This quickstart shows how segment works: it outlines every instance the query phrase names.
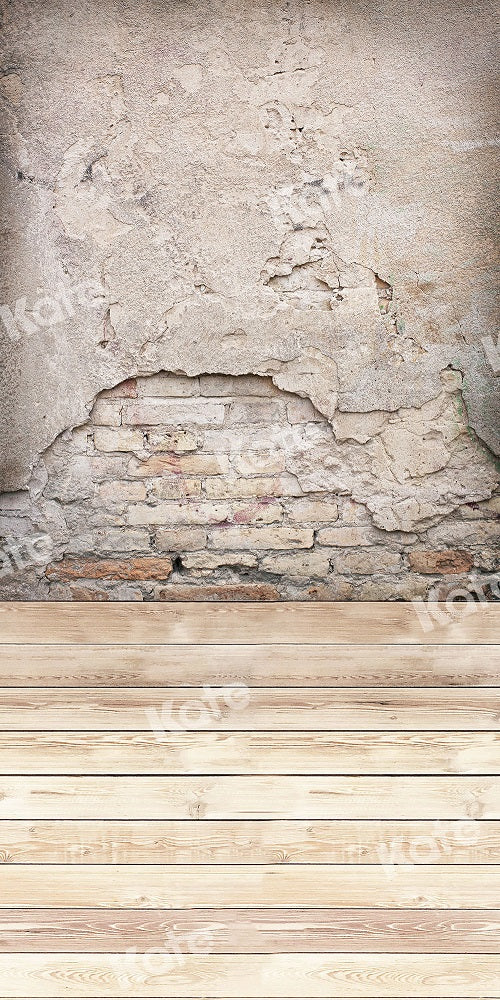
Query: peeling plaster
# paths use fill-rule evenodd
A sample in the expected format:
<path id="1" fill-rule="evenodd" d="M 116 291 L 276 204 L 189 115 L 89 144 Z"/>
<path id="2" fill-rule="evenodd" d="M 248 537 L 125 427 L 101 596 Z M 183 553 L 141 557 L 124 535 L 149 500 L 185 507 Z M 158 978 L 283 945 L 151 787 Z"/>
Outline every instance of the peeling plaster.
<path id="1" fill-rule="evenodd" d="M 187 4 L 180 10 L 141 2 L 126 7 L 108 0 L 93 12 L 14 0 L 5 18 L 3 94 L 7 137 L 4 168 L 4 304 L 26 299 L 28 310 L 62 283 L 69 293 L 84 280 L 96 285 L 69 317 L 3 343 L 0 481 L 4 490 L 23 489 L 40 455 L 63 430 L 84 422 L 99 391 L 132 375 L 167 371 L 270 375 L 277 386 L 310 399 L 336 430 L 351 415 L 419 409 L 440 395 L 440 373 L 450 366 L 464 373 L 462 391 L 471 431 L 492 451 L 500 451 L 495 422 L 495 380 L 481 341 L 493 329 L 492 277 L 489 273 L 492 97 L 489 41 L 492 6 L 483 0 L 475 11 L 477 31 L 470 37 L 468 12 L 442 3 L 411 9 L 403 26 L 396 2 L 370 12 L 343 2 L 335 12 L 294 0 L 285 11 L 263 0 L 256 10 L 241 2 Z M 405 84 L 393 69 L 405 63 Z"/>

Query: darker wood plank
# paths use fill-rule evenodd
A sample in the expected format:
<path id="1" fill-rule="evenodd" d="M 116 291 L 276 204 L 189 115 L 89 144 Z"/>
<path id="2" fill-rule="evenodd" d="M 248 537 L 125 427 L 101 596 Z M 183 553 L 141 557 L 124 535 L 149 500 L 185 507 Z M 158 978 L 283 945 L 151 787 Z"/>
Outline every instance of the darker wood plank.
<path id="1" fill-rule="evenodd" d="M 155 950 L 185 954 L 200 950 L 215 954 L 330 953 L 334 952 L 401 953 L 423 952 L 459 954 L 500 953 L 500 910 L 444 910 L 304 909 L 247 910 L 239 909 L 181 910 L 105 910 L 86 908 L 76 909 L 0 910 L 0 952 L 24 953 L 63 952 L 90 952 L 95 953 Z"/>

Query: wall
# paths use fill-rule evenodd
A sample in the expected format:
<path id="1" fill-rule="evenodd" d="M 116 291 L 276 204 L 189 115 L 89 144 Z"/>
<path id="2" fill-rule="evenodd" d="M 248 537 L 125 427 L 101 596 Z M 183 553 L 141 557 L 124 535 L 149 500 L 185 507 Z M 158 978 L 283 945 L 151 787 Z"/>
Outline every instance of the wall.
<path id="1" fill-rule="evenodd" d="M 492 266 L 495 189 L 495 5 L 489 0 L 474 5 L 473 31 L 469 4 L 436 1 L 365 4 L 316 0 L 85 1 L 74 5 L 58 0 L 0 0 L 3 39 L 0 96 L 2 120 L 0 455 L 2 589 L 8 597 L 222 596 L 388 598 L 422 596 L 445 581 L 470 587 L 492 572 L 495 454 L 499 454 L 496 379 L 500 366 L 495 331 L 495 275 Z M 110 415 L 108 389 L 137 378 L 137 399 L 166 399 L 160 424 L 132 401 Z M 200 489 L 188 527 L 179 520 L 187 498 L 160 494 Z M 162 430 L 196 437 L 196 449 L 161 444 Z M 192 423 L 224 407 L 223 424 Z M 184 538 L 164 548 L 165 532 L 183 530 Z M 163 559 L 154 567 L 132 568 L 133 560 Z M 225 490 L 248 491 L 250 496 L 211 496 Z M 200 544 L 187 552 L 185 527 Z M 247 453 L 257 451 L 255 471 L 245 465 Z M 109 567 L 88 564 L 105 555 Z M 149 463 L 143 476 L 133 463 Z"/>
<path id="2" fill-rule="evenodd" d="M 495 502 L 482 499 L 493 479 L 488 454 L 467 432 L 457 372 L 443 374 L 441 394 L 420 409 L 401 410 L 396 414 L 338 415 L 332 426 L 307 400 L 277 389 L 269 378 L 216 376 L 186 377 L 168 374 L 129 380 L 99 395 L 87 423 L 60 436 L 38 462 L 27 490 L 1 499 L 0 534 L 6 535 L 0 597 L 69 600 L 156 600 L 403 599 L 446 596 L 451 591 L 477 589 L 489 598 L 494 577 Z"/>

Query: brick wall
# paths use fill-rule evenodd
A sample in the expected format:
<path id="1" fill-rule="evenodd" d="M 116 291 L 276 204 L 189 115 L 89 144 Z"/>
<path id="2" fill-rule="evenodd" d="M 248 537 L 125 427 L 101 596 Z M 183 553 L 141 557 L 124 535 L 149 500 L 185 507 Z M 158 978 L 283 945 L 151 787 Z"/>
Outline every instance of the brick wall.
<path id="1" fill-rule="evenodd" d="M 3 538 L 3 572 L 0 578 L 0 598 L 69 600 L 149 600 L 408 599 L 427 596 L 442 597 L 452 588 L 484 585 L 488 597 L 494 571 L 495 501 L 464 502 L 449 484 L 439 510 L 438 484 L 445 468 L 451 484 L 464 480 L 468 447 L 478 449 L 461 422 L 459 387 L 454 373 L 444 376 L 442 392 L 427 410 L 340 415 L 333 428 L 307 400 L 281 391 L 268 378 L 206 375 L 196 378 L 164 374 L 130 380 L 99 395 L 86 425 L 60 435 L 35 469 L 28 491 L 0 496 L 0 534 Z M 419 449 L 408 440 L 417 423 Z M 438 513 L 425 515 L 430 495 Z"/>

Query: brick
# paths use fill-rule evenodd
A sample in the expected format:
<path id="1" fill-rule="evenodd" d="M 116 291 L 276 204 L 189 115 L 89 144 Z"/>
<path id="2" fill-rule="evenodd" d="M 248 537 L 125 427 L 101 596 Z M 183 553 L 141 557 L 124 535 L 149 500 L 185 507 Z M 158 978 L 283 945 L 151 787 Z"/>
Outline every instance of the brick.
<path id="1" fill-rule="evenodd" d="M 289 422 L 293 424 L 297 423 L 314 422 L 324 422 L 324 418 L 315 408 L 310 399 L 296 398 L 291 400 L 287 404 L 287 417 Z"/>
<path id="2" fill-rule="evenodd" d="M 137 388 L 139 397 L 186 397 L 199 395 L 200 391 L 200 386 L 199 379 L 195 377 L 182 376 L 165 373 L 158 373 L 160 374 L 137 379 Z"/>
<path id="3" fill-rule="evenodd" d="M 280 600 L 280 594 L 274 586 L 265 583 L 231 584 L 179 584 L 173 583 L 164 588 L 158 589 L 155 599 L 162 601 L 275 601 Z"/>
<path id="4" fill-rule="evenodd" d="M 223 477 L 215 479 L 206 479 L 205 488 L 206 495 L 212 499 L 266 497 L 274 497 L 282 495 L 280 480 L 276 478 L 235 478 Z"/>
<path id="5" fill-rule="evenodd" d="M 133 525 L 153 525 L 166 526 L 180 524 L 211 524 L 224 522 L 231 517 L 231 506 L 227 504 L 206 503 L 193 501 L 186 501 L 177 503 L 161 503 L 157 505 L 146 505 L 142 504 L 130 506 L 127 514 L 128 524 Z"/>
<path id="6" fill-rule="evenodd" d="M 46 577 L 63 580 L 80 579 L 131 580 L 166 580 L 172 572 L 172 561 L 165 557 L 147 556 L 119 559 L 99 559 L 95 558 L 65 559 L 46 568 Z"/>
<path id="7" fill-rule="evenodd" d="M 318 543 L 322 545 L 343 546 L 366 546 L 371 545 L 378 540 L 376 532 L 371 527 L 354 526 L 344 527 L 340 526 L 331 528 L 324 528 L 319 531 L 317 537 Z"/>
<path id="8" fill-rule="evenodd" d="M 122 412 L 122 423 L 129 425 L 163 425 L 167 424 L 178 425 L 189 425 L 212 426 L 223 425 L 225 410 L 223 403 L 206 402 L 200 399 L 186 399 L 181 402 L 177 401 L 160 399 L 144 399 L 136 402 L 124 404 Z"/>
<path id="9" fill-rule="evenodd" d="M 178 528 L 176 529 L 159 529 L 156 533 L 156 546 L 160 551 L 177 552 L 202 549 L 206 546 L 207 540 L 206 531 L 199 528 Z"/>
<path id="10" fill-rule="evenodd" d="M 209 536 L 210 540 L 214 547 L 218 549 L 223 548 L 232 549 L 245 548 L 261 550 L 266 549 L 278 550 L 283 549 L 312 548 L 314 538 L 312 529 L 297 529 L 285 527 L 271 527 L 267 528 L 253 527 L 230 527 L 212 531 Z"/>
<path id="11" fill-rule="evenodd" d="M 97 587 L 78 585 L 73 585 L 70 587 L 71 599 L 76 602 L 106 602 L 110 601 L 110 597 L 109 592 Z"/>
<path id="12" fill-rule="evenodd" d="M 157 476 L 170 473 L 177 474 L 208 475 L 208 476 L 221 474 L 229 469 L 229 458 L 225 455 L 190 454 L 178 455 L 169 453 L 154 455 L 142 462 L 131 460 L 129 468 L 130 474 L 139 477 Z"/>
<path id="13" fill-rule="evenodd" d="M 230 426 L 241 424 L 249 424 L 267 422 L 271 423 L 283 419 L 284 413 L 284 404 L 281 400 L 261 399 L 255 397 L 248 399 L 243 398 L 231 401 L 227 407 L 225 425 Z M 248 440 L 252 439 L 250 430 L 248 433 Z"/>
<path id="14" fill-rule="evenodd" d="M 117 480 L 125 477 L 128 459 L 124 456 L 116 456 L 106 455 L 104 456 L 95 456 L 91 457 L 90 461 L 92 480 L 95 482 L 103 482 L 112 479 Z"/>
<path id="15" fill-rule="evenodd" d="M 299 523 L 335 522 L 338 518 L 338 507 L 335 502 L 327 501 L 300 500 L 290 504 L 286 509 L 286 513 L 291 521 Z"/>
<path id="16" fill-rule="evenodd" d="M 280 555 L 265 556 L 260 565 L 265 572 L 297 578 L 323 577 L 328 574 L 330 567 L 329 554 L 323 551 L 314 550 Z"/>
<path id="17" fill-rule="evenodd" d="M 389 551 L 380 546 L 372 548 L 364 548 L 362 552 L 349 551 L 338 554 L 335 559 L 335 570 L 339 573 L 366 575 L 390 572 L 400 572 L 402 563 L 400 553 Z"/>
<path id="18" fill-rule="evenodd" d="M 94 444 L 97 451 L 112 452 L 124 452 L 143 451 L 144 445 L 143 431 L 120 428 L 121 429 L 96 429 L 94 433 Z"/>
<path id="19" fill-rule="evenodd" d="M 259 476 L 267 476 L 281 473 L 285 471 L 285 457 L 284 452 L 248 450 L 249 451 L 243 451 L 231 458 L 231 463 L 235 470 L 245 477 L 258 475 Z"/>
<path id="20" fill-rule="evenodd" d="M 99 398 L 94 405 L 90 415 L 90 420 L 94 426 L 102 426 L 119 427 L 121 423 L 121 404 L 119 401 L 107 400 Z"/>
<path id="21" fill-rule="evenodd" d="M 153 479 L 150 483 L 148 489 L 148 495 L 156 499 L 182 499 L 188 497 L 201 497 L 202 483 L 200 479 L 186 478 L 182 476 L 175 477 Z"/>
<path id="22" fill-rule="evenodd" d="M 203 438 L 199 433 L 195 435 L 193 432 L 181 429 L 172 429 L 162 428 L 158 430 L 154 429 L 147 431 L 147 441 L 149 446 L 160 452 L 168 452 L 181 453 L 193 451 L 203 444 Z"/>
<path id="23" fill-rule="evenodd" d="M 187 569 L 204 569 L 211 570 L 226 566 L 233 566 L 256 567 L 258 562 L 256 555 L 246 552 L 212 552 L 208 550 L 193 552 L 193 553 L 182 557 L 182 565 Z"/>
<path id="24" fill-rule="evenodd" d="M 119 481 L 110 481 L 100 485 L 98 491 L 99 498 L 107 503 L 116 504 L 120 503 L 124 501 L 128 502 L 146 500 L 146 489 L 145 484 L 141 482 Z"/>
<path id="25" fill-rule="evenodd" d="M 473 558 L 471 554 L 465 551 L 459 550 L 445 550 L 439 551 L 420 550 L 409 553 L 409 561 L 411 569 L 417 573 L 430 574 L 452 574 L 467 573 L 472 569 L 473 563 Z"/>
<path id="26" fill-rule="evenodd" d="M 168 502 L 155 505 L 138 504 L 130 506 L 127 512 L 128 525 L 148 525 L 173 526 L 178 524 L 209 525 L 221 524 L 234 521 L 245 523 L 251 521 L 265 523 L 272 523 L 282 518 L 282 511 L 280 505 L 270 504 L 258 504 L 219 503 L 207 501 L 186 500 L 182 502 Z M 237 549 L 237 545 L 228 547 Z"/>
<path id="27" fill-rule="evenodd" d="M 137 386 L 135 378 L 131 378 L 122 382 L 116 386 L 101 393 L 100 398 L 108 399 L 117 398 L 135 398 L 137 395 Z"/>
<path id="28" fill-rule="evenodd" d="M 132 552 L 146 552 L 149 548 L 149 532 L 144 529 L 136 529 L 113 527 L 97 530 L 94 534 L 94 544 L 96 552 L 115 552 L 119 553 Z"/>
<path id="29" fill-rule="evenodd" d="M 202 395 L 227 397 L 238 396 L 278 396 L 282 394 L 269 377 L 265 377 L 253 375 L 228 376 L 210 375 L 201 375 L 199 381 Z"/>

